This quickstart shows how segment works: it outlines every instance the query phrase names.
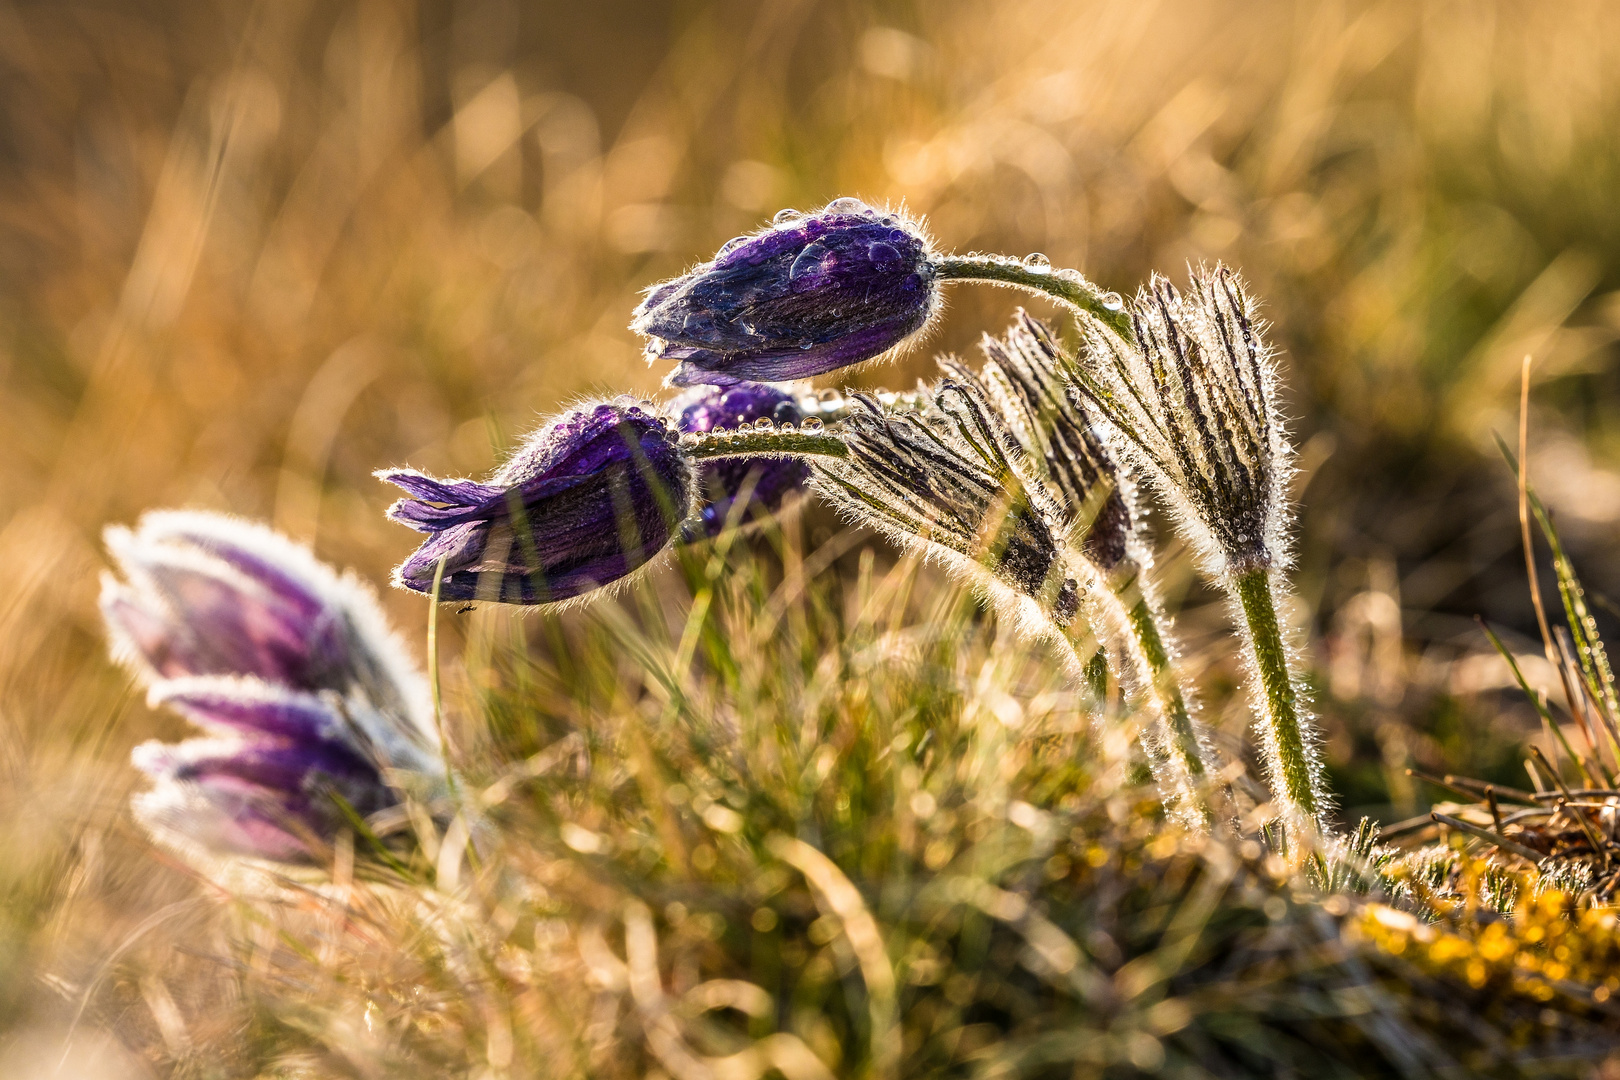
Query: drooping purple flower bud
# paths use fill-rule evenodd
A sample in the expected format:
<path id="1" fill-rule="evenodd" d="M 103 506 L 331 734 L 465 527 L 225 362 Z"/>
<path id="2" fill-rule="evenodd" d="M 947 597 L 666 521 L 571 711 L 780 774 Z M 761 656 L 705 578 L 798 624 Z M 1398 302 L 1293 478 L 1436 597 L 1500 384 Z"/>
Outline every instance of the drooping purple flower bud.
<path id="1" fill-rule="evenodd" d="M 150 742 L 136 751 L 135 763 L 155 779 L 154 789 L 136 799 L 137 816 L 158 839 L 184 850 L 204 849 L 288 861 L 305 861 L 347 820 L 334 795 L 363 815 L 396 803 L 398 795 L 384 775 L 417 774 L 429 789 L 444 779 L 423 680 L 388 627 L 372 593 L 352 576 L 337 574 L 300 546 L 264 527 L 216 514 L 168 511 L 146 514 L 135 529 L 109 528 L 106 540 L 124 576 L 105 575 L 101 604 L 114 651 L 148 687 L 150 704 L 170 706 L 219 737 L 168 745 Z"/>
<path id="2" fill-rule="evenodd" d="M 289 862 L 307 861 L 321 843 L 329 841 L 347 820 L 338 799 L 363 816 L 390 806 L 396 799 L 372 763 L 338 740 L 259 737 L 190 740 L 174 745 L 150 741 L 134 749 L 134 764 L 155 781 L 153 788 L 134 799 L 135 815 L 149 830 L 184 849 L 195 846 L 208 850 Z"/>
<path id="3" fill-rule="evenodd" d="M 918 225 L 902 215 L 882 212 L 854 198 L 839 198 L 810 216 L 784 211 L 769 229 L 728 242 L 712 260 L 650 290 L 634 314 L 631 329 L 649 338 L 648 355 L 680 362 L 667 381 L 672 385 L 725 385 L 750 380 L 789 381 L 826 373 L 877 357 L 923 329 L 939 306 L 939 294 L 929 241 Z"/>
<path id="4" fill-rule="evenodd" d="M 687 541 L 718 535 L 733 517 L 742 524 L 754 509 L 773 514 L 788 497 L 803 490 L 809 478 L 809 466 L 800 459 L 757 457 L 719 459 L 705 463 L 699 473 L 701 505 L 696 519 L 687 522 Z M 726 387 L 696 387 L 671 402 L 667 410 L 676 417 L 680 432 L 704 433 L 756 426 L 761 420 L 776 425 L 798 425 L 804 416 L 795 398 L 785 390 L 767 384 L 741 383 Z M 746 494 L 747 505 L 737 509 L 736 500 Z"/>
<path id="5" fill-rule="evenodd" d="M 678 433 L 655 406 L 620 397 L 617 401 L 576 408 L 535 432 L 489 482 L 440 481 L 410 469 L 383 470 L 376 475 L 410 494 L 390 507 L 388 517 L 430 536 L 394 573 L 395 585 L 431 595 L 437 564 L 445 562 L 439 597 L 446 601 L 480 600 L 531 605 L 567 600 L 622 579 L 657 556 L 667 546 L 690 509 L 695 487 L 693 467 L 678 445 Z"/>
<path id="6" fill-rule="evenodd" d="M 430 770 L 436 767 L 430 748 L 436 739 L 426 685 L 365 584 L 320 563 L 307 549 L 261 525 L 214 513 L 160 510 L 144 515 L 136 528 L 109 527 L 104 540 L 123 576 L 103 576 L 101 607 L 114 656 L 132 668 L 143 683 L 156 687 L 197 676 L 252 676 L 272 686 L 307 692 L 329 691 L 343 697 L 365 736 L 392 767 Z"/>

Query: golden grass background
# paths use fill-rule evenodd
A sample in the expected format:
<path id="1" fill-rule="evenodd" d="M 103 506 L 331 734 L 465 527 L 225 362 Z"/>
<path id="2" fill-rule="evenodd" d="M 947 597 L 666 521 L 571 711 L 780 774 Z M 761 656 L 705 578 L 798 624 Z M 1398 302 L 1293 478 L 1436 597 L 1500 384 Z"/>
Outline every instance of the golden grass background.
<path id="1" fill-rule="evenodd" d="M 1453 695 L 1501 685 L 1501 671 L 1472 657 L 1471 612 L 1522 620 L 1527 613 L 1507 479 L 1489 435 L 1514 429 L 1519 358 L 1536 356 L 1535 474 L 1596 590 L 1619 587 L 1620 453 L 1614 342 L 1620 335 L 1620 9 L 1603 2 L 1344 3 L 1219 0 L 1096 3 L 798 0 L 518 4 L 515 0 L 216 3 L 0 3 L 0 648 L 0 1075 L 146 1076 L 146 1066 L 77 1015 L 128 948 L 183 945 L 194 885 L 154 856 L 125 817 L 131 744 L 181 725 L 145 710 L 103 658 L 95 601 L 100 529 L 154 506 L 195 505 L 262 517 L 378 581 L 413 541 L 381 516 L 389 498 L 370 470 L 403 462 L 442 473 L 479 474 L 505 441 L 572 396 L 658 386 L 625 323 L 639 292 L 775 212 L 850 194 L 907 205 L 948 248 L 1043 253 L 1121 290 L 1192 259 L 1225 259 L 1245 268 L 1278 327 L 1303 449 L 1302 593 L 1318 615 L 1320 669 L 1339 783 L 1398 809 L 1418 799 L 1396 766 L 1470 748 L 1486 718 Z M 927 371 L 932 349 L 968 350 L 1018 304 L 1010 293 L 960 290 L 930 348 L 863 378 L 901 386 Z M 162 1024 L 186 989 L 144 975 L 137 996 Z M 400 593 L 386 598 L 399 626 L 418 627 L 425 605 Z"/>

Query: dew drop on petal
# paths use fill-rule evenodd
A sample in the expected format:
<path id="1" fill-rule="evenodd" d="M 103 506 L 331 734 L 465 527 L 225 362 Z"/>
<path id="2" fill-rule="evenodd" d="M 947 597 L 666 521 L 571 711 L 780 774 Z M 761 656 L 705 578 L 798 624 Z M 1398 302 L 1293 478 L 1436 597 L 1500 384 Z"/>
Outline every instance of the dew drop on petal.
<path id="1" fill-rule="evenodd" d="M 817 240 L 803 249 L 791 265 L 788 276 L 790 281 L 796 280 L 807 274 L 820 270 L 824 259 L 828 254 L 828 247 Z"/>
<path id="2" fill-rule="evenodd" d="M 717 253 L 717 258 L 725 255 L 747 241 L 748 236 L 736 236 L 724 243 L 719 249 Z"/>
<path id="3" fill-rule="evenodd" d="M 890 244 L 879 242 L 868 246 L 868 257 L 874 268 L 880 271 L 885 271 L 897 268 L 901 261 L 900 253 Z"/>
<path id="4" fill-rule="evenodd" d="M 804 217 L 804 213 L 796 209 L 786 208 L 777 212 L 773 217 L 773 222 L 779 225 L 789 223 Z"/>
<path id="5" fill-rule="evenodd" d="M 871 208 L 860 199 L 852 197 L 840 197 L 827 204 L 825 212 L 833 214 L 860 214 L 864 212 L 870 212 Z"/>

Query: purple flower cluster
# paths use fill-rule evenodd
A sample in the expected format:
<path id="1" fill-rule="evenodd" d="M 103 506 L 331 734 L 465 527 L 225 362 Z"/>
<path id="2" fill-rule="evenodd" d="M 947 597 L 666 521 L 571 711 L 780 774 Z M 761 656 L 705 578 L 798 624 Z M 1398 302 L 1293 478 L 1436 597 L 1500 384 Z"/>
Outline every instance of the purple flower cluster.
<path id="1" fill-rule="evenodd" d="M 695 465 L 684 454 L 678 437 L 758 424 L 796 424 L 803 417 L 790 393 L 754 379 L 797 380 L 880 356 L 923 328 L 939 306 L 931 246 L 915 222 L 844 197 L 811 216 L 785 211 L 769 229 L 730 242 L 708 263 L 652 289 L 635 314 L 632 327 L 650 339 L 649 354 L 680 362 L 669 383 L 695 388 L 663 409 L 627 398 L 575 409 L 537 431 L 489 481 L 440 480 L 415 470 L 391 469 L 376 474 L 408 494 L 389 509 L 389 517 L 430 537 L 395 571 L 395 585 L 430 595 L 437 575 L 439 599 L 533 605 L 567 601 L 623 579 L 656 557 L 675 538 L 694 540 L 719 534 L 728 521 L 746 522 L 756 511 L 773 512 L 808 482 L 809 468 L 800 461 L 750 456 Z"/>
<path id="2" fill-rule="evenodd" d="M 288 861 L 307 861 L 333 836 L 346 817 L 337 799 L 364 816 L 398 801 L 383 771 L 402 769 L 432 780 L 443 770 L 431 749 L 432 722 L 422 679 L 389 629 L 371 591 L 350 576 L 339 576 L 304 549 L 267 528 L 216 514 L 171 511 L 145 514 L 136 529 L 109 528 L 105 540 L 122 575 L 104 575 L 101 606 L 114 653 L 148 689 L 150 703 L 171 707 L 211 735 L 173 745 L 151 742 L 135 749 L 134 761 L 155 783 L 136 803 L 137 816 L 159 838 L 177 846 Z"/>

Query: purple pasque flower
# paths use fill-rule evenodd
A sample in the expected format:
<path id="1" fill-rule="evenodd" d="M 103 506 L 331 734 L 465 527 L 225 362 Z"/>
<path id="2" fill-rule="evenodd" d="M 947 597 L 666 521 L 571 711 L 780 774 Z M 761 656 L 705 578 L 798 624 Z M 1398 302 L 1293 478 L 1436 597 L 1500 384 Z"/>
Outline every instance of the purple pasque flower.
<path id="1" fill-rule="evenodd" d="M 178 744 L 147 742 L 133 750 L 134 765 L 154 780 L 152 789 L 134 798 L 135 815 L 153 834 L 184 850 L 199 848 L 212 852 L 250 856 L 284 862 L 305 862 L 347 822 L 338 798 L 363 817 L 394 804 L 394 793 L 383 782 L 374 764 L 340 741 L 266 738 L 190 739 Z"/>
<path id="2" fill-rule="evenodd" d="M 468 480 L 441 481 L 409 469 L 383 470 L 376 475 L 409 493 L 389 509 L 388 517 L 430 536 L 394 573 L 395 585 L 431 595 L 437 565 L 445 562 L 439 597 L 445 601 L 483 600 L 530 605 L 569 600 L 625 577 L 654 558 L 668 545 L 691 506 L 695 488 L 693 466 L 678 445 L 679 434 L 655 406 L 623 396 L 615 401 L 577 407 L 537 430 L 487 484 Z"/>
<path id="3" fill-rule="evenodd" d="M 155 779 L 154 789 L 136 799 L 136 815 L 160 841 L 190 851 L 198 848 L 284 861 L 307 859 L 345 820 L 333 794 L 364 815 L 398 801 L 390 777 L 416 774 L 428 788 L 442 780 L 426 687 L 366 586 L 318 562 L 308 550 L 265 527 L 218 514 L 166 511 L 146 514 L 134 529 L 107 529 L 106 540 L 122 575 L 104 575 L 101 605 L 115 657 L 132 669 L 154 706 L 169 706 L 215 736 L 171 745 L 151 743 L 137 749 L 135 763 Z"/>
<path id="4" fill-rule="evenodd" d="M 135 815 L 151 832 L 174 846 L 286 861 L 306 861 L 348 821 L 339 799 L 362 817 L 395 804 L 398 796 L 381 772 L 390 762 L 386 749 L 373 743 L 351 703 L 332 691 L 313 693 L 282 687 L 252 676 L 208 675 L 163 680 L 151 685 L 148 703 L 172 708 L 213 736 L 174 744 L 149 742 L 135 749 L 133 763 L 154 780 L 154 787 L 134 800 Z"/>
<path id="5" fill-rule="evenodd" d="M 680 362 L 667 381 L 673 386 L 726 385 L 749 380 L 791 381 L 826 373 L 877 357 L 923 329 L 940 305 L 929 241 L 917 224 L 901 214 L 880 211 L 855 198 L 840 198 L 808 216 L 785 210 L 768 229 L 727 243 L 711 261 L 651 289 L 635 312 L 630 328 L 649 338 L 648 355 Z"/>
<path id="6" fill-rule="evenodd" d="M 773 514 L 787 498 L 805 489 L 810 473 L 807 463 L 793 458 L 752 457 L 719 459 L 704 463 L 699 473 L 700 507 L 697 516 L 686 523 L 685 538 L 689 541 L 718 535 L 733 518 L 743 524 L 754 509 Z M 753 427 L 762 419 L 778 425 L 798 425 L 804 416 L 794 396 L 779 387 L 760 383 L 740 383 L 723 387 L 695 387 L 667 405 L 682 433 L 697 433 Z M 747 494 L 748 502 L 742 509 L 736 506 L 737 499 Z"/>
<path id="7" fill-rule="evenodd" d="M 262 525 L 220 514 L 189 511 L 157 511 L 144 514 L 135 529 L 108 527 L 104 540 L 121 575 L 104 573 L 100 603 L 112 654 L 149 687 L 191 676 L 252 676 L 267 684 L 305 692 L 331 691 L 345 700 L 364 733 L 391 765 L 412 769 L 433 769 L 434 726 L 425 682 L 383 614 L 371 589 L 351 574 L 340 574 L 316 559 L 308 549 Z"/>

